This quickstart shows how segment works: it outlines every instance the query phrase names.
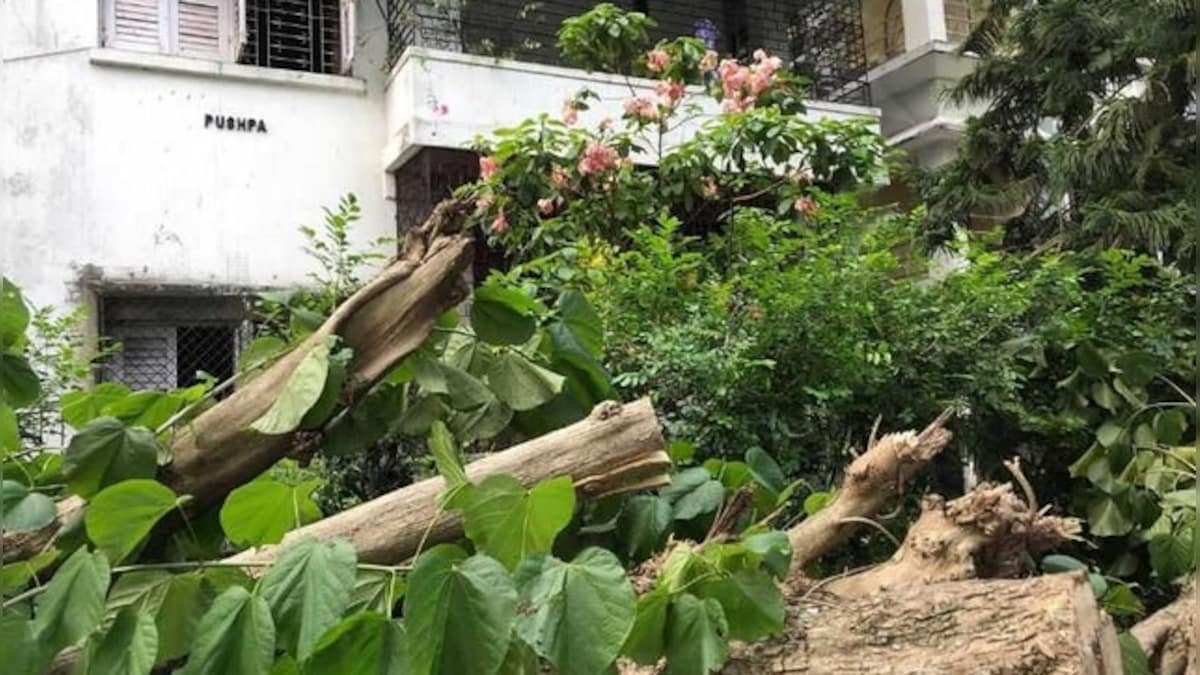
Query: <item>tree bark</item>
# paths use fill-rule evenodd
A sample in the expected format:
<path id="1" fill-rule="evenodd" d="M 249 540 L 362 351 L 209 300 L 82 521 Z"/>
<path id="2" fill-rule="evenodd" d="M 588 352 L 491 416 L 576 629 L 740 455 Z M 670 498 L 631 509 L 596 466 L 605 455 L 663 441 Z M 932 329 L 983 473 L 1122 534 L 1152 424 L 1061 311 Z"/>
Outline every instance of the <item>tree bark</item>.
<path id="1" fill-rule="evenodd" d="M 548 478 L 571 476 L 579 493 L 594 496 L 667 485 L 671 464 L 655 413 L 648 398 L 624 405 L 610 402 L 602 403 L 584 420 L 471 463 L 466 467 L 469 480 L 476 481 L 490 475 L 509 474 L 527 486 Z M 281 547 L 304 538 L 348 540 L 355 547 L 360 561 L 383 564 L 397 564 L 412 557 L 424 539 L 426 546 L 462 538 L 462 523 L 458 515 L 441 512 L 435 501 L 445 488 L 441 477 L 434 477 L 398 490 L 289 533 L 280 545 L 251 549 L 225 560 L 229 562 L 270 562 Z"/>
<path id="2" fill-rule="evenodd" d="M 1011 484 L 993 484 L 983 483 L 964 496 L 948 502 L 939 496 L 931 495 L 923 498 L 921 515 L 909 530 L 902 545 L 889 560 L 867 570 L 828 583 L 827 590 L 844 597 L 864 596 L 882 589 L 974 578 L 1010 578 L 1031 571 L 1041 555 L 1078 536 L 1081 526 L 1078 520 L 1047 515 L 1037 512 L 1015 495 Z"/>
<path id="3" fill-rule="evenodd" d="M 1152 670 L 1156 675 L 1180 675 L 1200 673 L 1200 588 L 1194 575 L 1182 590 L 1178 598 L 1172 603 L 1135 625 L 1130 632 L 1142 647 L 1151 662 Z"/>
<path id="4" fill-rule="evenodd" d="M 925 586 L 899 587 L 856 600 L 798 595 L 790 596 L 787 627 L 784 636 L 748 645 L 734 645 L 725 675 L 793 674 L 990 675 L 1121 675 L 1119 645 L 1110 619 L 1099 610 L 1084 574 L 1071 573 L 1016 580 L 972 580 Z"/>
<path id="5" fill-rule="evenodd" d="M 944 426 L 952 414 L 947 410 L 919 434 L 913 431 L 889 434 L 875 442 L 869 443 L 867 451 L 852 462 L 848 468 L 843 483 L 834 500 L 817 513 L 790 530 L 789 537 L 793 549 L 792 570 L 797 571 L 845 542 L 852 533 L 863 526 L 858 520 L 873 517 L 892 499 L 901 495 L 909 482 L 950 440 L 951 434 Z"/>
<path id="6" fill-rule="evenodd" d="M 229 491 L 264 471 L 290 451 L 295 434 L 265 435 L 249 430 L 248 426 L 268 411 L 296 368 L 312 348 L 331 335 L 338 335 L 354 352 L 340 404 L 351 405 L 395 365 L 423 342 L 442 313 L 462 300 L 469 291 L 461 279 L 472 258 L 471 237 L 459 232 L 472 207 L 466 200 L 449 200 L 441 203 L 422 226 L 408 233 L 403 252 L 367 284 L 340 305 L 315 333 L 236 391 L 182 427 L 170 445 L 172 460 L 160 473 L 160 479 L 177 493 L 193 496 L 190 508 L 199 509 L 219 502 Z M 4 533 L 4 560 L 24 559 L 44 548 L 58 530 L 55 525 L 35 533 Z M 58 502 L 59 524 L 81 514 L 85 502 L 76 496 Z"/>

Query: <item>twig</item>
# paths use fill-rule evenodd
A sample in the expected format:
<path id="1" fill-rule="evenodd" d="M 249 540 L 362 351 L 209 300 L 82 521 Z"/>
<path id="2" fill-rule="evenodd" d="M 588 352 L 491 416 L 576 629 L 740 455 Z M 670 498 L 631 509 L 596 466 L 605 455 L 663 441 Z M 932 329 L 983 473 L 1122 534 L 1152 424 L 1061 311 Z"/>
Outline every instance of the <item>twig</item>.
<path id="1" fill-rule="evenodd" d="M 898 539 L 880 523 L 872 519 L 858 516 L 847 516 L 836 521 L 838 524 L 850 522 L 864 524 L 873 527 L 884 534 L 898 549 L 901 545 L 900 539 Z"/>
<path id="2" fill-rule="evenodd" d="M 1026 499 L 1031 511 L 1036 512 L 1039 510 L 1036 496 L 1032 486 L 1020 467 L 1020 461 L 1019 457 L 1014 457 L 1010 460 L 1002 462 L 1006 469 L 1010 472 L 1021 487 L 1025 495 Z"/>

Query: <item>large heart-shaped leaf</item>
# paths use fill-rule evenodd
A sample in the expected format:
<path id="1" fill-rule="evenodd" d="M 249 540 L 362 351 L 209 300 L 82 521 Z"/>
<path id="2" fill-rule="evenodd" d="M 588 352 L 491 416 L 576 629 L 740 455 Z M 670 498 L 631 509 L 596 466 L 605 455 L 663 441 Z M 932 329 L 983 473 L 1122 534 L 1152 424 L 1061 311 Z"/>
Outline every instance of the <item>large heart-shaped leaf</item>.
<path id="1" fill-rule="evenodd" d="M 154 616 L 131 608 L 121 611 L 91 652 L 88 662 L 88 675 L 147 675 L 153 667 L 158 647 L 158 637 Z"/>
<path id="2" fill-rule="evenodd" d="M 643 665 L 654 665 L 664 655 L 666 647 L 666 628 L 669 608 L 671 603 L 671 595 L 667 587 L 659 586 L 638 598 L 636 609 L 636 617 L 630 633 L 621 650 L 622 654 Z"/>
<path id="3" fill-rule="evenodd" d="M 581 292 L 569 289 L 561 294 L 556 305 L 562 323 L 566 325 L 580 345 L 595 358 L 600 358 L 603 354 L 603 325 L 599 317 Z"/>
<path id="4" fill-rule="evenodd" d="M 330 341 L 326 340 L 315 344 L 302 359 L 288 378 L 271 407 L 264 415 L 251 424 L 252 429 L 264 434 L 275 435 L 289 433 L 299 428 L 304 417 L 320 399 L 329 373 Z"/>
<path id="5" fill-rule="evenodd" d="M 57 514 L 53 499 L 43 494 L 31 491 L 24 484 L 13 481 L 0 481 L 0 529 L 20 531 L 37 530 L 53 522 Z"/>
<path id="6" fill-rule="evenodd" d="M 73 437 L 64 453 L 62 471 L 72 492 L 83 497 L 89 497 L 106 487 L 129 479 L 152 478 L 156 472 L 159 447 L 153 433 L 145 428 L 129 427 L 114 417 L 100 417 L 90 422 Z"/>
<path id="7" fill-rule="evenodd" d="M 467 558 L 465 552 L 453 545 L 440 545 L 424 553 L 416 562 L 409 579 L 409 587 L 405 602 L 405 620 L 408 637 L 409 668 L 411 672 L 435 675 L 491 675 L 497 672 L 507 653 L 515 618 L 517 595 L 511 579 L 502 565 L 490 557 L 479 555 Z"/>
<path id="8" fill-rule="evenodd" d="M 131 395 L 131 390 L 123 384 L 112 382 L 104 382 L 97 385 L 88 390 L 76 390 L 63 395 L 61 402 L 61 414 L 65 422 L 76 429 L 80 429 L 89 422 L 103 415 L 106 407 Z"/>
<path id="9" fill-rule="evenodd" d="M 667 619 L 666 638 L 667 673 L 675 675 L 702 675 L 719 670 L 724 664 L 728 655 L 726 638 L 728 627 L 721 605 L 712 598 L 701 600 L 687 592 L 671 600 Z"/>
<path id="10" fill-rule="evenodd" d="M 27 360 L 22 356 L 10 353 L 0 353 L 0 401 L 5 401 L 14 408 L 20 408 L 32 404 L 39 396 L 41 391 L 39 379 Z"/>
<path id="11" fill-rule="evenodd" d="M 279 543 L 287 532 L 320 519 L 322 515 L 311 495 L 322 481 L 314 479 L 295 486 L 286 484 L 268 477 L 263 477 L 241 486 L 229 494 L 220 511 L 220 523 L 227 537 L 236 545 L 245 547 Z"/>
<path id="12" fill-rule="evenodd" d="M 13 673 L 21 674 L 38 672 L 38 644 L 33 622 L 16 613 L 0 615 L 0 662 Z"/>
<path id="13" fill-rule="evenodd" d="M 519 289 L 488 282 L 476 289 L 471 306 L 471 325 L 479 339 L 491 344 L 509 345 L 522 344 L 530 339 L 536 327 L 535 315 L 539 307 L 538 302 Z"/>
<path id="14" fill-rule="evenodd" d="M 305 664 L 305 672 L 314 675 L 328 674 L 347 675 L 403 675 L 408 672 L 405 633 L 401 625 L 376 612 L 360 612 L 346 618 L 328 630 L 314 646 L 312 655 Z"/>
<path id="15" fill-rule="evenodd" d="M 104 607 L 104 598 L 110 579 L 110 566 L 102 553 L 92 553 L 81 547 L 63 564 L 37 599 L 34 625 L 38 640 L 47 655 L 52 656 L 64 646 L 78 642 L 91 633 L 100 622 Z"/>
<path id="16" fill-rule="evenodd" d="M 562 391 L 565 377 L 535 364 L 523 355 L 511 350 L 506 350 L 497 356 L 492 362 L 487 375 L 488 385 L 499 399 L 517 411 L 531 410 L 545 403 Z"/>
<path id="17" fill-rule="evenodd" d="M 589 547 L 568 564 L 547 555 L 525 558 L 515 574 L 523 610 L 517 622 L 517 633 L 543 657 L 550 661 L 561 675 L 587 675 L 603 672 L 614 662 L 633 626 L 636 614 L 636 597 L 620 562 L 611 552 Z"/>
<path id="18" fill-rule="evenodd" d="M 108 596 L 107 609 L 110 616 L 128 608 L 140 614 L 153 617 L 158 637 L 158 647 L 155 662 L 161 663 L 185 655 L 190 648 L 199 620 L 212 602 L 213 591 L 200 573 L 171 574 L 161 570 L 137 570 L 120 575 Z"/>
<path id="19" fill-rule="evenodd" d="M 341 540 L 323 543 L 307 539 L 285 549 L 263 579 L 262 595 L 270 607 L 276 624 L 278 646 L 302 661 L 308 657 L 314 644 L 323 633 L 337 622 L 348 603 L 356 580 L 356 556 L 351 544 Z"/>
<path id="20" fill-rule="evenodd" d="M 151 530 L 156 523 L 179 503 L 175 495 L 170 489 L 154 480 L 136 479 L 122 482 L 104 489 L 92 499 L 85 513 L 84 523 L 89 539 L 114 562 L 121 562 Z"/>
<path id="21" fill-rule="evenodd" d="M 740 570 L 727 577 L 711 579 L 700 584 L 695 592 L 699 597 L 716 599 L 720 603 L 729 626 L 730 637 L 745 641 L 754 641 L 779 632 L 783 629 L 785 609 L 782 596 L 770 577 L 765 573 L 749 570 Z"/>
<path id="22" fill-rule="evenodd" d="M 1171 534 L 1162 534 L 1154 536 L 1149 543 L 1149 549 L 1151 565 L 1158 576 L 1165 580 L 1173 580 L 1186 574 L 1196 568 L 1193 549 L 1193 527 L 1183 527 Z"/>
<path id="23" fill-rule="evenodd" d="M 275 651 L 275 631 L 267 602 L 239 586 L 231 586 L 218 596 L 198 624 L 192 650 L 180 675 L 265 675 L 270 671 Z"/>
<path id="24" fill-rule="evenodd" d="M 574 512 L 575 498 L 573 483 L 569 477 L 561 477 L 542 481 L 527 491 L 515 478 L 505 475 L 494 475 L 463 491 L 461 498 L 453 503 L 464 512 L 464 530 L 477 548 L 512 569 L 528 554 L 549 552 L 557 535 L 570 521 Z"/>
<path id="25" fill-rule="evenodd" d="M 631 560 L 645 559 L 657 551 L 664 540 L 673 520 L 672 508 L 669 502 L 662 497 L 650 495 L 637 495 L 627 501 L 618 517 L 617 532 L 621 552 Z"/>

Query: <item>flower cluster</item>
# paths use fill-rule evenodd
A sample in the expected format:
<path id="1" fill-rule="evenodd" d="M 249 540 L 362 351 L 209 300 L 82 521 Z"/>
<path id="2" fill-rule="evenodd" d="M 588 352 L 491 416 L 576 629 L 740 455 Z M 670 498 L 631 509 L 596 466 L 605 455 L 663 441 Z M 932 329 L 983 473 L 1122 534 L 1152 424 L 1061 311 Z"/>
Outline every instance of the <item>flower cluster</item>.
<path id="1" fill-rule="evenodd" d="M 624 112 L 626 117 L 634 118 L 646 122 L 652 122 L 660 120 L 660 112 L 656 104 L 650 98 L 643 96 L 636 96 L 625 101 L 623 105 Z"/>
<path id="2" fill-rule="evenodd" d="M 743 65 L 732 59 L 727 59 L 721 62 L 717 69 L 723 95 L 722 108 L 725 113 L 744 112 L 754 107 L 759 96 L 770 88 L 775 82 L 777 73 L 782 66 L 782 61 L 777 57 L 770 57 L 763 49 L 754 51 L 755 62 L 749 66 Z"/>
<path id="3" fill-rule="evenodd" d="M 603 173 L 618 165 L 618 154 L 615 149 L 601 143 L 593 142 L 586 147 L 578 166 L 579 173 L 585 176 Z"/>

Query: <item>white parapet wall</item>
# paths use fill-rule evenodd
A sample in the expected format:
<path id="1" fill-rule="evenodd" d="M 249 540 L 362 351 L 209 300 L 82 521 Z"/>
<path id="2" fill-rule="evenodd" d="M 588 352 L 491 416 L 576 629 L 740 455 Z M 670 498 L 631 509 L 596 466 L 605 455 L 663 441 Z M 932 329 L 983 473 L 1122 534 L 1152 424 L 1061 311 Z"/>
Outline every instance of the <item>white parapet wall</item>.
<path id="1" fill-rule="evenodd" d="M 565 100 L 584 87 L 596 93 L 601 100 L 579 116 L 578 124 L 594 126 L 606 118 L 620 118 L 623 102 L 634 94 L 654 96 L 653 81 L 600 73 L 586 73 L 577 69 L 414 47 L 410 47 L 391 70 L 386 89 L 387 140 L 380 160 L 388 170 L 401 165 L 421 147 L 466 148 L 477 135 L 484 135 L 498 128 L 508 127 L 546 112 L 556 118 Z M 874 107 L 809 100 L 807 116 L 813 119 L 838 119 L 867 118 L 877 123 L 880 112 Z M 692 88 L 689 100 L 701 104 L 701 113 L 667 136 L 666 147 L 693 134 L 698 127 L 719 114 L 718 106 L 710 97 L 699 95 L 699 88 Z M 640 163 L 654 164 L 654 156 L 637 157 Z"/>

